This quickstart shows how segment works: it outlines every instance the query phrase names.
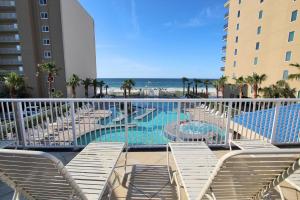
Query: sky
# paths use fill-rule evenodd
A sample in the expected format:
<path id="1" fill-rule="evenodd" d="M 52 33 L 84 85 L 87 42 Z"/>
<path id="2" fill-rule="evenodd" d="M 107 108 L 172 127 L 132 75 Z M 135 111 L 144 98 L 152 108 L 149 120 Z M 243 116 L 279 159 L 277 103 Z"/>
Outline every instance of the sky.
<path id="1" fill-rule="evenodd" d="M 80 0 L 80 2 L 93 18 L 95 23 L 97 66 L 97 78 L 180 78 L 184 76 L 191 78 L 217 78 L 221 76 L 220 68 L 223 64 L 221 61 L 222 53 L 221 49 L 224 44 L 221 37 L 225 34 L 223 30 L 225 9 L 223 6 L 226 0 Z"/>

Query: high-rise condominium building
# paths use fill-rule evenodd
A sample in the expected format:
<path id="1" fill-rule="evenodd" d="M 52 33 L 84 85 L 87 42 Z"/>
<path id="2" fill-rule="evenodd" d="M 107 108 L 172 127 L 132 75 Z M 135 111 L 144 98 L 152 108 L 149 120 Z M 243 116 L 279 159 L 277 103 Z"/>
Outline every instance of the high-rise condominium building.
<path id="1" fill-rule="evenodd" d="M 77 0 L 0 0 L 0 71 L 15 71 L 24 75 L 27 85 L 32 88 L 30 91 L 33 97 L 47 97 L 47 74 L 42 74 L 36 77 L 37 67 L 38 64 L 46 62 L 54 62 L 59 69 L 58 74 L 54 83 L 54 87 L 63 92 L 66 97 L 68 90 L 66 86 L 66 82 L 73 73 L 79 75 L 80 78 L 96 78 L 95 36 L 94 38 L 94 23 L 91 17 L 79 3 Z M 83 95 L 83 89 L 79 88 L 77 93 L 79 97 Z"/>
<path id="2" fill-rule="evenodd" d="M 224 5 L 230 11 L 225 15 L 225 19 L 229 22 L 223 26 L 226 33 L 222 39 L 228 43 L 222 49 L 227 55 L 221 58 L 225 61 L 225 66 L 221 68 L 228 77 L 230 82 L 233 82 L 233 78 L 243 76 L 245 77 L 254 73 L 263 74 L 267 74 L 267 80 L 263 82 L 262 87 L 274 84 L 279 80 L 287 80 L 291 87 L 297 89 L 296 96 L 300 97 L 300 80 L 289 81 L 287 77 L 291 74 L 300 72 L 294 67 L 290 66 L 291 63 L 300 63 L 300 0 L 230 0 Z M 252 96 L 250 88 L 246 95 Z"/>

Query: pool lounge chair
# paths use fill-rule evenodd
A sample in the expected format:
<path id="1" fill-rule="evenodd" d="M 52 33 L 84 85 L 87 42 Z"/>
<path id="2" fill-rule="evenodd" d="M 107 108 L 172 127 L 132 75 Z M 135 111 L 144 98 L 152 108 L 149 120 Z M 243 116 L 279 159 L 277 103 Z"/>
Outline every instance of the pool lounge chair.
<path id="1" fill-rule="evenodd" d="M 269 150 L 275 149 L 273 150 L 280 149 L 276 146 L 275 146 L 269 142 L 260 140 L 249 140 L 245 139 L 243 140 L 232 140 L 231 143 L 243 150 L 262 149 L 271 149 Z M 300 170 L 298 170 L 290 176 L 285 181 L 287 182 L 300 192 Z"/>
<path id="2" fill-rule="evenodd" d="M 98 200 L 103 196 L 106 188 L 110 189 L 109 196 L 111 192 L 111 187 L 109 184 L 108 180 L 114 171 L 116 163 L 124 147 L 124 143 L 90 143 L 87 147 L 82 150 L 68 165 L 64 166 L 60 160 L 47 153 L 35 151 L 13 150 L 0 150 L 0 179 L 14 189 L 15 191 L 13 199 L 18 200 L 22 194 L 27 200 L 45 199 L 52 199 L 50 200 L 63 199 Z"/>
<path id="3" fill-rule="evenodd" d="M 223 156 L 219 161 L 214 154 L 204 142 L 197 143 L 169 143 L 177 170 L 170 176 L 172 183 L 174 179 L 177 184 L 177 189 L 180 197 L 180 190 L 179 175 L 183 187 L 189 200 L 204 199 L 261 199 L 268 195 L 270 190 L 274 189 L 277 185 L 299 168 L 299 161 L 300 149 L 286 150 L 277 149 L 267 150 L 251 150 L 233 151 Z M 168 158 L 167 158 L 169 166 L 169 153 L 167 152 Z"/>

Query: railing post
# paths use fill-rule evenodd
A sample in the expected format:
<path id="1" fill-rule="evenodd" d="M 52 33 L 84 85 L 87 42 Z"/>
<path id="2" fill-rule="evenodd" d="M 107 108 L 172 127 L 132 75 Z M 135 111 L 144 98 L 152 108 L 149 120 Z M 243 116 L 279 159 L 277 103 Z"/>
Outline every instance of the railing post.
<path id="1" fill-rule="evenodd" d="M 176 141 L 179 136 L 179 132 L 180 122 L 181 106 L 181 102 L 177 102 L 177 106 L 178 104 L 177 109 L 177 115 L 176 130 Z"/>
<path id="2" fill-rule="evenodd" d="M 16 117 L 17 121 L 16 122 L 18 138 L 19 141 L 18 141 L 23 147 L 24 148 L 28 145 L 26 144 L 25 131 L 25 125 L 23 113 L 22 106 L 22 102 L 16 102 L 18 103 L 13 103 L 15 107 L 15 104 L 17 104 L 16 107 L 17 108 L 16 111 L 17 111 L 16 113 Z"/>
<path id="3" fill-rule="evenodd" d="M 229 102 L 227 113 L 226 131 L 225 136 L 225 144 L 226 146 L 230 145 L 229 142 L 231 142 L 232 137 L 230 131 L 231 116 L 232 114 L 232 102 Z"/>
<path id="4" fill-rule="evenodd" d="M 124 123 L 125 127 L 125 138 L 126 148 L 128 148 L 128 106 L 126 100 L 124 103 L 124 107 L 125 121 L 125 125 Z"/>
<path id="5" fill-rule="evenodd" d="M 280 109 L 281 102 L 277 102 L 275 106 L 275 108 L 273 120 L 271 132 L 271 136 L 270 141 L 272 145 L 275 142 L 276 138 L 276 131 L 278 120 L 279 110 L 280 112 L 279 108 Z"/>
<path id="6" fill-rule="evenodd" d="M 75 109 L 74 102 L 70 102 L 71 112 L 71 121 L 72 125 L 73 141 L 73 147 L 76 148 L 78 144 L 77 143 L 76 127 L 74 126 L 76 125 L 75 122 L 75 116 L 76 118 L 75 113 Z"/>

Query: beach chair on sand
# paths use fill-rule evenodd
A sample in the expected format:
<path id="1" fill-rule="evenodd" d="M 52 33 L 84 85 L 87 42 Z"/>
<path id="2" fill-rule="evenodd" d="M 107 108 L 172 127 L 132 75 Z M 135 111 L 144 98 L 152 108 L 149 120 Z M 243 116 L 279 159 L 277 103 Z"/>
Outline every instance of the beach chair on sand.
<path id="1" fill-rule="evenodd" d="M 117 161 L 124 147 L 124 143 L 90 143 L 87 147 L 82 150 L 68 165 L 64 166 L 60 160 L 47 153 L 35 151 L 13 150 L 0 150 L 0 180 L 4 182 L 14 189 L 15 191 L 13 199 L 18 200 L 22 196 L 29 200 L 51 199 L 52 200 L 70 199 L 91 200 L 97 200 L 104 196 L 104 192 L 107 191 L 106 188 L 110 189 L 108 193 L 111 194 L 111 186 L 108 181 L 113 172 Z"/>
<path id="2" fill-rule="evenodd" d="M 300 149 L 293 149 L 285 150 L 279 149 L 249 150 L 233 151 L 228 153 L 218 160 L 214 154 L 204 142 L 197 143 L 169 143 L 168 145 L 171 149 L 177 170 L 170 176 L 172 183 L 174 180 L 177 184 L 177 189 L 180 197 L 180 186 L 182 185 L 187 195 L 188 199 L 192 200 L 205 199 L 228 199 L 232 200 L 253 199 L 263 199 L 268 196 L 270 191 L 274 189 L 281 182 L 299 168 L 299 161 Z M 167 158 L 169 166 L 169 153 L 167 152 L 168 158 Z"/>
<path id="3" fill-rule="evenodd" d="M 243 150 L 262 149 L 271 149 L 269 150 L 276 149 L 280 149 L 267 141 L 257 140 L 249 140 L 245 139 L 243 140 L 235 140 L 231 141 L 230 145 L 234 144 L 234 145 Z M 298 170 L 295 172 L 285 180 L 287 182 L 300 192 L 300 170 Z"/>

